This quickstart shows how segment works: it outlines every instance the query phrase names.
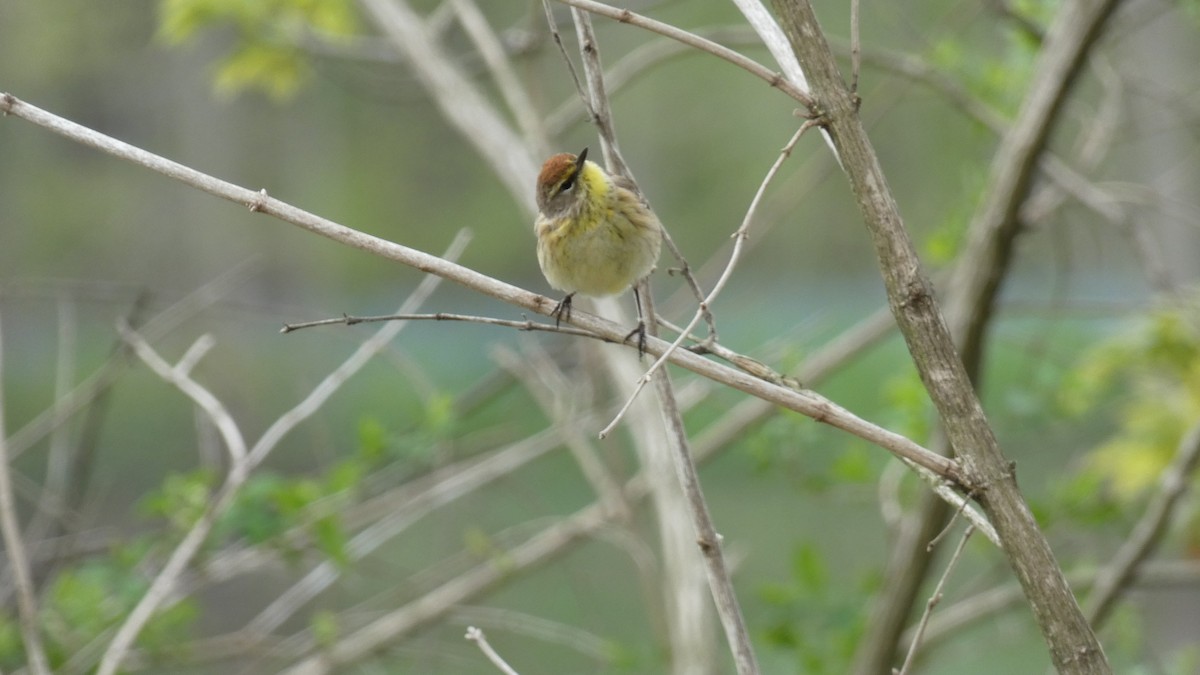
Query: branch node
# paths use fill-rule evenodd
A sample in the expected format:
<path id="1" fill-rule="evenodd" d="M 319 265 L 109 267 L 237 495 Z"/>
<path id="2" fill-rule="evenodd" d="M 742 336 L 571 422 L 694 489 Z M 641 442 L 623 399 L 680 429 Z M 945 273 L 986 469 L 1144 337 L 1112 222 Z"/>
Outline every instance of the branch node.
<path id="1" fill-rule="evenodd" d="M 249 210 L 256 213 L 263 211 L 269 198 L 269 196 L 265 188 L 262 188 L 257 194 L 256 198 L 247 205 Z"/>

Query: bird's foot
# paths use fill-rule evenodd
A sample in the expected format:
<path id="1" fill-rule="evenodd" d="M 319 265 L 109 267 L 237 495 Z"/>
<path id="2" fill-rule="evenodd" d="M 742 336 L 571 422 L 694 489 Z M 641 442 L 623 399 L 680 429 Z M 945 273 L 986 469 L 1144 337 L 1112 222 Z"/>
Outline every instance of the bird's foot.
<path id="1" fill-rule="evenodd" d="M 574 293 L 569 293 L 561 300 L 557 304 L 550 314 L 555 320 L 556 329 L 563 320 L 569 322 L 571 317 L 572 301 Z"/>
<path id="2" fill-rule="evenodd" d="M 628 342 L 633 336 L 637 336 L 638 355 L 640 359 L 646 353 L 646 329 L 644 321 L 639 320 L 638 325 L 625 336 L 622 342 Z"/>

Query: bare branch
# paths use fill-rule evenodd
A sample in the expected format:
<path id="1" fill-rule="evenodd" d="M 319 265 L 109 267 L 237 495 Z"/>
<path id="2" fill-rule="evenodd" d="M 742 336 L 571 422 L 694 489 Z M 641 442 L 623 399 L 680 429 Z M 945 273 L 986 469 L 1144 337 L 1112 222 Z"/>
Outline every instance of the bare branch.
<path id="1" fill-rule="evenodd" d="M 779 156 L 768 171 L 751 201 L 742 223 L 731 236 L 734 240 L 734 246 L 726 267 L 708 295 L 701 300 L 698 308 L 688 325 L 678 332 L 678 337 L 654 362 L 638 380 L 633 392 L 628 398 L 626 403 L 612 420 L 599 434 L 602 439 L 617 425 L 632 401 L 660 368 L 689 336 L 704 316 L 709 315 L 709 309 L 732 276 L 733 271 L 741 256 L 744 244 L 749 235 L 749 228 L 766 189 L 805 131 L 813 126 L 810 121 L 806 121 L 782 149 Z"/>
<path id="2" fill-rule="evenodd" d="M 538 156 L 550 153 L 550 144 L 536 108 L 516 74 L 500 39 L 487 21 L 474 0 L 450 0 L 449 4 L 458 16 L 460 22 L 479 50 L 501 94 L 521 129 L 528 147 Z"/>
<path id="3" fill-rule="evenodd" d="M 944 586 L 952 571 L 956 566 L 961 556 L 966 544 L 974 530 L 972 526 L 968 525 L 963 534 L 955 550 L 935 588 L 934 592 L 926 604 L 925 610 L 919 622 L 908 653 L 898 675 L 906 675 L 911 667 L 933 610 L 942 599 Z"/>
<path id="4" fill-rule="evenodd" d="M 144 339 L 127 326 L 120 326 L 122 335 L 142 360 L 160 377 L 178 388 L 208 414 L 216 427 L 221 431 L 233 461 L 224 485 L 173 551 L 143 596 L 119 628 L 101 657 L 97 675 L 114 675 L 138 635 L 156 610 L 168 598 L 180 574 L 198 551 L 214 525 L 217 517 L 229 504 L 248 474 L 246 446 L 244 439 L 234 420 L 218 399 L 181 369 L 173 367 L 160 357 Z"/>
<path id="5" fill-rule="evenodd" d="M 747 71 L 783 92 L 803 105 L 811 115 L 815 111 L 814 105 L 809 96 L 779 73 L 771 71 L 748 57 L 694 34 L 635 13 L 591 0 L 558 0 L 565 4 L 624 23 L 630 24 L 690 45 L 727 61 Z"/>
<path id="6" fill-rule="evenodd" d="M 774 4 L 825 116 L 825 129 L 829 131 L 876 248 L 891 308 L 925 387 L 935 405 L 949 441 L 971 477 L 966 486 L 980 495 L 980 500 L 1004 542 L 1004 552 L 1026 591 L 1055 665 L 1063 673 L 1103 673 L 1111 671 L 1101 645 L 1083 617 L 1048 544 L 1017 487 L 1011 463 L 1003 456 L 932 292 L 871 143 L 859 121 L 855 98 L 847 89 L 810 3 L 805 0 L 774 0 Z M 1049 76 L 1046 88 L 1031 95 L 1038 105 L 1025 107 L 1053 113 L 1062 102 L 1061 88 L 1100 30 L 1115 0 L 1096 2 L 1066 2 L 1048 44 L 1053 50 L 1051 75 L 1064 75 L 1061 83 Z M 1040 148 L 1046 136 L 1044 130 L 1024 138 Z M 990 274 L 999 268 L 978 259 L 978 270 Z M 1035 151 L 1020 168 L 1034 167 Z M 1003 211 L 1015 213 L 1017 205 L 1007 205 Z M 1011 152 L 1029 152 L 1024 145 Z M 1027 180 L 1017 180 L 1016 185 L 1027 186 Z"/>
<path id="7" fill-rule="evenodd" d="M 735 4 L 786 75 L 801 91 L 810 94 L 807 79 L 785 34 L 760 0 L 733 0 Z"/>
<path id="8" fill-rule="evenodd" d="M 504 184 L 515 201 L 532 214 L 533 194 L 530 188 L 537 171 L 536 164 L 527 147 L 497 114 L 471 81 L 460 72 L 450 59 L 444 56 L 441 49 L 420 18 L 404 0 L 360 0 L 367 12 L 383 29 L 396 49 L 404 54 L 412 66 L 412 70 L 428 91 L 447 119 L 492 167 L 494 173 Z"/>
<path id="9" fill-rule="evenodd" d="M 125 657 L 133 642 L 157 609 L 173 590 L 181 574 L 197 553 L 220 515 L 230 506 L 254 467 L 259 465 L 289 431 L 312 414 L 355 373 L 390 342 L 405 324 L 390 323 L 360 345 L 350 357 L 331 373 L 301 402 L 278 418 L 249 451 L 238 428 L 219 400 L 178 367 L 171 368 L 141 336 L 126 327 L 122 332 L 139 357 L 166 381 L 172 383 L 204 410 L 223 434 L 233 461 L 223 484 L 201 515 L 174 550 L 141 599 L 120 627 L 102 656 L 97 675 L 113 675 Z M 422 303 L 441 281 L 436 277 L 428 276 L 401 306 L 400 311 L 414 309 Z M 462 230 L 452 243 L 447 255 L 457 257 L 470 238 Z"/>
<path id="10" fill-rule="evenodd" d="M 28 665 L 34 675 L 49 675 L 50 671 L 46 654 L 39 630 L 40 623 L 28 558 L 17 518 L 10 474 L 10 460 L 4 422 L 3 376 L 0 377 L 0 528 L 16 589 L 20 631 Z M 3 347 L 0 339 L 0 376 L 3 371 Z"/>
<path id="11" fill-rule="evenodd" d="M 658 515 L 663 519 L 669 519 L 683 507 L 690 517 L 705 564 L 710 590 L 739 675 L 757 675 L 759 669 L 745 622 L 724 557 L 723 551 L 706 503 L 673 386 L 666 372 L 661 370 L 653 379 L 657 394 L 657 405 L 665 432 L 665 439 L 686 501 L 680 504 L 678 499 L 658 500 L 666 509 Z M 575 23 L 592 106 L 610 171 L 634 181 L 633 176 L 620 154 L 616 140 L 611 110 L 605 87 L 599 52 L 589 15 L 573 7 L 572 12 Z M 673 634 L 680 638 L 678 646 L 685 649 L 705 641 L 703 620 L 700 616 L 684 617 L 677 612 L 675 618 L 687 621 L 674 627 Z M 645 313 L 645 329 L 650 336 L 657 336 L 656 314 L 649 279 L 636 281 L 641 291 L 639 314 Z M 681 604 L 693 605 L 696 595 L 691 585 L 681 578 L 675 595 L 676 609 Z M 657 445 L 653 430 L 646 424 L 639 440 L 643 447 L 643 457 Z M 707 308 L 702 301 L 699 315 L 707 315 Z M 670 489 L 663 484 L 655 483 L 654 490 Z M 672 551 L 673 557 L 687 555 L 682 551 Z M 681 559 L 686 569 L 695 569 Z M 678 543 L 676 538 L 663 544 Z"/>
<path id="12" fill-rule="evenodd" d="M 496 666 L 500 671 L 506 675 L 519 675 L 516 670 L 507 664 L 504 660 L 491 646 L 487 641 L 483 631 L 473 626 L 467 628 L 465 638 L 476 643 L 480 649 L 492 664 Z"/>
<path id="13" fill-rule="evenodd" d="M 85 144 L 151 169 L 221 198 L 248 206 L 254 211 L 268 214 L 309 231 L 369 253 L 404 264 L 455 282 L 496 299 L 548 316 L 556 304 L 555 300 L 520 289 L 449 261 L 345 227 L 265 195 L 225 182 L 63 119 L 6 94 L 0 94 L 0 111 L 32 122 Z M 961 484 L 964 477 L 957 462 L 929 451 L 908 439 L 869 423 L 814 392 L 790 390 L 708 360 L 684 350 L 678 350 L 670 357 L 672 363 L 713 380 L 841 429 L 904 457 L 953 482 Z M 572 312 L 570 324 L 617 343 L 622 342 L 627 332 L 624 327 L 580 311 Z M 647 338 L 647 353 L 658 356 L 669 344 L 656 338 Z"/>

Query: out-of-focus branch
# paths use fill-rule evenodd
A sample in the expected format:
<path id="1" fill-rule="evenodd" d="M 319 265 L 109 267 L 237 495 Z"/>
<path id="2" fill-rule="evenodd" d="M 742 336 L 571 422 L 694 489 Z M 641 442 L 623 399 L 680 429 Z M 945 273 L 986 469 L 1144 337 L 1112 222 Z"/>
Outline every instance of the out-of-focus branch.
<path id="1" fill-rule="evenodd" d="M 947 314 L 953 321 L 951 332 L 962 353 L 963 361 L 970 366 L 979 362 L 986 347 L 985 334 L 1001 284 L 1007 274 L 1020 224 L 1020 209 L 1028 195 L 1051 131 L 1059 120 L 1059 114 L 1088 54 L 1116 6 L 1117 0 L 1084 1 L 1077 0 L 1063 4 L 1051 28 L 1035 66 L 1035 75 L 1015 121 L 998 145 L 983 203 L 970 223 L 967 242 L 949 287 L 951 292 L 947 301 Z"/>
<path id="2" fill-rule="evenodd" d="M 526 89 L 521 83 L 509 59 L 502 42 L 486 19 L 474 0 L 451 0 L 450 4 L 458 16 L 460 22 L 479 50 L 506 104 L 511 111 L 525 138 L 527 147 L 537 156 L 549 154 L 550 144 L 537 110 Z"/>
<path id="3" fill-rule="evenodd" d="M 732 0 L 789 79 L 807 94 L 809 93 L 807 80 L 786 35 L 760 0 Z"/>
<path id="4" fill-rule="evenodd" d="M 122 333 L 139 358 L 167 382 L 173 384 L 200 406 L 221 432 L 231 458 L 231 464 L 224 482 L 200 516 L 173 551 L 145 593 L 117 631 L 101 658 L 96 675 L 114 675 L 133 643 L 152 616 L 175 588 L 182 573 L 198 552 L 219 516 L 229 507 L 254 468 L 258 466 L 289 432 L 319 409 L 346 381 L 392 340 L 406 324 L 397 322 L 385 325 L 356 349 L 349 358 L 332 371 L 299 403 L 272 423 L 255 444 L 248 448 L 236 423 L 218 399 L 190 376 L 186 369 L 170 365 L 158 355 L 144 338 L 126 326 L 122 326 Z M 440 283 L 439 277 L 427 276 L 402 305 L 399 312 L 411 311 L 420 306 Z M 457 258 L 470 239 L 464 230 L 455 238 L 446 254 Z"/>
<path id="5" fill-rule="evenodd" d="M 533 193 L 530 187 L 537 172 L 535 160 L 521 140 L 496 113 L 472 82 L 455 67 L 451 59 L 446 58 L 420 18 L 404 0 L 360 0 L 367 12 L 385 32 L 396 49 L 402 51 L 417 76 L 447 119 L 490 165 L 495 175 L 503 182 L 516 203 L 520 204 L 530 213 L 533 209 Z"/>
<path id="6" fill-rule="evenodd" d="M 682 494 L 682 500 L 674 489 L 665 470 L 650 474 L 653 491 L 669 493 L 656 495 L 661 527 L 674 527 L 681 511 L 689 515 L 696 541 L 689 546 L 677 536 L 664 538 L 664 546 L 687 546 L 663 552 L 665 556 L 676 559 L 670 568 L 683 571 L 683 576 L 665 598 L 672 606 L 670 614 L 673 625 L 669 628 L 675 649 L 675 672 L 686 673 L 707 666 L 703 662 L 708 640 L 705 604 L 699 603 L 693 582 L 695 565 L 687 558 L 697 543 L 702 554 L 710 591 L 739 675 L 755 675 L 759 672 L 750 637 L 724 556 L 723 550 L 708 508 L 673 385 L 666 371 L 662 370 L 653 376 L 663 435 L 658 435 L 649 420 L 639 426 L 638 441 L 643 460 L 660 449 L 664 439 Z M 632 173 L 619 152 L 610 103 L 606 92 L 599 49 L 589 15 L 574 7 L 572 11 L 580 46 L 589 96 L 610 173 L 633 179 Z M 656 337 L 658 328 L 653 297 L 648 280 L 638 280 L 647 334 Z M 614 353 L 608 355 L 612 372 L 620 372 L 622 365 L 612 362 L 627 356 Z M 697 316 L 710 316 L 702 301 Z M 698 611 L 700 615 L 688 616 L 683 609 Z M 648 413 L 649 401 L 643 398 L 644 412 Z M 675 584 L 676 580 L 666 579 L 666 583 Z"/>
<path id="7" fill-rule="evenodd" d="M 1133 581 L 1140 567 L 1158 546 L 1182 498 L 1191 484 L 1200 461 L 1200 424 L 1195 424 L 1185 435 L 1178 446 L 1175 458 L 1160 476 L 1158 489 L 1148 505 L 1144 514 L 1110 562 L 1102 568 L 1086 601 L 1084 611 L 1092 625 L 1099 626 L 1106 621 L 1121 595 Z"/>
<path id="8" fill-rule="evenodd" d="M 925 635 L 926 646 L 946 641 L 954 635 L 994 618 L 1004 612 L 1016 609 L 1024 599 L 1023 592 L 1019 584 L 1009 583 L 980 592 L 946 607 L 931 619 Z M 1190 560 L 1173 561 L 1150 561 L 1136 568 L 1130 584 L 1139 588 L 1194 588 L 1200 581 L 1200 561 Z M 1068 578 L 1073 586 L 1082 589 L 1090 588 L 1101 574 L 1100 570 L 1091 569 L 1068 572 Z M 909 630 L 903 639 L 910 642 L 916 630 Z"/>
<path id="9" fill-rule="evenodd" d="M 17 516 L 10 474 L 10 460 L 7 448 L 4 414 L 3 377 L 0 376 L 0 528 L 16 591 L 20 630 L 28 664 L 34 675 L 49 675 L 50 671 L 45 650 L 40 633 L 40 624 L 29 563 Z M 0 375 L 3 373 L 3 348 L 0 340 Z"/>
<path id="10" fill-rule="evenodd" d="M 121 326 L 121 332 L 138 357 L 163 379 L 178 388 L 204 411 L 221 433 L 232 461 L 225 483 L 171 554 L 143 596 L 119 628 L 101 657 L 97 675 L 113 675 L 120 666 L 133 642 L 154 613 L 172 591 L 179 576 L 198 551 L 214 525 L 217 517 L 228 507 L 237 491 L 248 476 L 246 443 L 233 418 L 214 395 L 190 377 L 186 369 L 170 365 L 140 336 L 127 326 Z"/>

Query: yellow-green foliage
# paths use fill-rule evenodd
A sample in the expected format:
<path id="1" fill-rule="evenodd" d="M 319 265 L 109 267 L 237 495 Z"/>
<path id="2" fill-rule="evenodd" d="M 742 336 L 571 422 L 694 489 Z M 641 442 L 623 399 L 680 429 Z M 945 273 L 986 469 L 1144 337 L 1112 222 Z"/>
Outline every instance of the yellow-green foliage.
<path id="1" fill-rule="evenodd" d="M 228 54 L 218 63 L 214 78 L 215 89 L 226 94 L 235 94 L 247 89 L 257 89 L 281 100 L 295 93 L 309 75 L 304 48 L 305 41 L 315 38 L 325 40 L 341 38 L 352 34 L 358 24 L 352 0 L 162 0 L 160 7 L 159 33 L 170 44 L 180 44 L 193 39 L 202 31 L 221 27 L 232 28 L 236 42 Z"/>
<path id="2" fill-rule="evenodd" d="M 1092 451 L 1087 468 L 1103 477 L 1118 498 L 1131 499 L 1151 485 L 1174 455 L 1177 446 L 1186 430 L 1200 419 L 1200 319 L 1193 306 L 1155 312 L 1146 323 L 1130 333 L 1110 340 L 1086 354 L 1063 390 L 1063 402 L 1068 411 L 1078 414 L 1090 410 L 1103 398 L 1115 396 L 1117 401 L 1116 428 L 1111 437 Z"/>

